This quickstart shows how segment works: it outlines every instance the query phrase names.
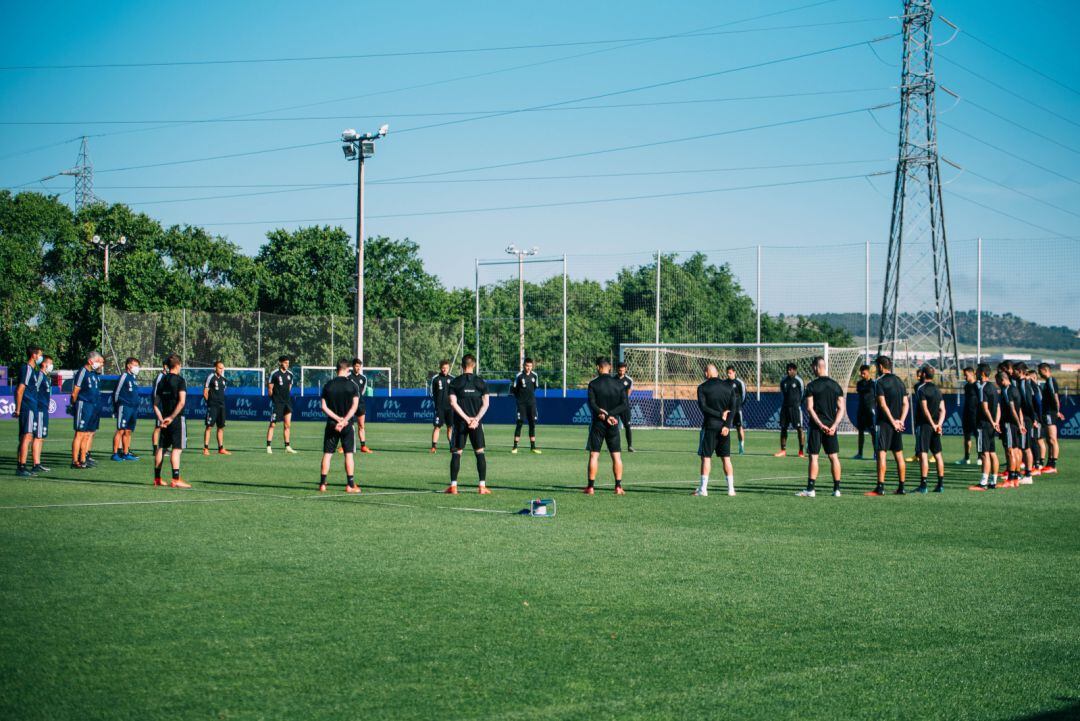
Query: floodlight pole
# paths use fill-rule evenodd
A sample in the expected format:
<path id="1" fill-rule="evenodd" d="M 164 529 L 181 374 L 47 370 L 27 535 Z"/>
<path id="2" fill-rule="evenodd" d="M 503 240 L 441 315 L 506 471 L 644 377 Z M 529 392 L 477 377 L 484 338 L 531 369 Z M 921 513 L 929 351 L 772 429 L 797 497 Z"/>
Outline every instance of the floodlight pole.
<path id="1" fill-rule="evenodd" d="M 127 242 L 127 237 L 121 234 L 117 240 L 110 242 L 95 233 L 91 240 L 92 244 L 103 249 L 103 276 L 104 284 L 107 288 L 109 280 L 109 272 L 110 254 L 112 249 L 124 246 Z M 102 353 L 105 353 L 106 343 L 106 332 L 105 309 L 104 290 L 101 308 L 101 335 L 100 342 Z"/>
<path id="2" fill-rule="evenodd" d="M 519 249 L 516 245 L 512 244 L 506 248 L 506 253 L 517 256 L 519 276 L 519 369 L 524 369 L 525 349 L 524 295 L 523 280 L 524 257 L 536 255 L 540 250 L 535 246 L 530 249 Z"/>
<path id="3" fill-rule="evenodd" d="M 357 180 L 356 244 L 355 331 L 354 350 L 356 358 L 363 359 L 364 317 L 365 295 L 364 291 L 365 247 L 363 221 L 363 205 L 365 181 L 365 159 L 374 155 L 374 141 L 386 136 L 389 126 L 383 125 L 377 132 L 360 134 L 353 129 L 348 129 L 342 132 L 342 148 L 347 161 L 355 160 L 358 164 Z"/>

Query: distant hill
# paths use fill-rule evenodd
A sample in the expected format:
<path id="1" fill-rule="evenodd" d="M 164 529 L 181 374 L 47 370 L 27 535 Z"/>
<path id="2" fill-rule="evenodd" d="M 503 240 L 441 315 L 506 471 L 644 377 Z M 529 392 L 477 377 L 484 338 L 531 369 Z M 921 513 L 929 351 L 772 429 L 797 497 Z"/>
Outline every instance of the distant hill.
<path id="1" fill-rule="evenodd" d="M 1000 315 L 984 312 L 982 319 L 982 342 L 984 346 L 1001 346 L 1017 348 L 1032 348 L 1056 350 L 1080 350 L 1080 338 L 1075 330 L 1062 326 L 1043 326 L 1008 313 Z M 861 337 L 865 331 L 865 316 L 860 313 L 818 313 L 807 315 L 809 320 L 842 329 Z M 962 344 L 971 345 L 976 344 L 977 314 L 974 310 L 956 313 L 958 342 Z M 871 314 L 870 320 L 871 334 L 875 334 L 880 321 L 880 314 Z"/>

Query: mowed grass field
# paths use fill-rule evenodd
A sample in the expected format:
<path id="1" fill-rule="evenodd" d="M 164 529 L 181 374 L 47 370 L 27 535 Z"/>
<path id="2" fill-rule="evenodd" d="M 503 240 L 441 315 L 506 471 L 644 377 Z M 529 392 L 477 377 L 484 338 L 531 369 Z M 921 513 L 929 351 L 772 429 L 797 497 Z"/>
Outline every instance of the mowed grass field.
<path id="1" fill-rule="evenodd" d="M 427 454 L 430 428 L 418 425 L 369 426 L 373 456 L 358 457 L 363 496 L 345 496 L 341 456 L 334 457 L 330 494 L 316 493 L 322 424 L 294 425 L 295 456 L 265 455 L 262 423 L 231 423 L 226 432 L 231 458 L 185 453 L 183 469 L 194 490 L 152 489 L 148 423 L 140 420 L 136 448 L 143 461 L 110 463 L 108 420 L 97 442 L 98 470 L 68 470 L 70 423 L 55 420 L 46 450 L 52 473 L 29 481 L 14 477 L 15 425 L 0 423 L 5 459 L 0 469 L 0 717 L 7 719 L 751 719 L 1062 719 L 1080 716 L 1080 443 L 1063 442 L 1062 473 L 1017 490 L 969 493 L 978 471 L 949 465 L 944 495 L 868 498 L 873 464 L 846 460 L 844 498 L 829 498 L 827 474 L 816 500 L 793 497 L 805 481 L 805 460 L 772 458 L 777 434 L 750 433 L 747 456 L 735 457 L 738 496 L 729 498 L 716 471 L 710 498 L 690 497 L 697 475 L 696 432 L 636 431 L 637 454 L 626 454 L 626 497 L 614 497 L 606 466 L 595 498 L 578 493 L 584 478 L 583 428 L 540 427 L 543 455 L 509 455 L 511 427 L 488 426 L 490 497 L 476 496 L 474 465 L 467 452 L 457 498 L 440 494 L 448 478 L 449 453 Z M 557 517 L 539 520 L 514 514 L 537 496 L 557 499 Z M 854 437 L 841 438 L 843 457 L 854 453 Z M 945 454 L 956 459 L 959 441 L 949 438 Z M 191 424 L 190 440 L 201 445 L 201 426 Z"/>

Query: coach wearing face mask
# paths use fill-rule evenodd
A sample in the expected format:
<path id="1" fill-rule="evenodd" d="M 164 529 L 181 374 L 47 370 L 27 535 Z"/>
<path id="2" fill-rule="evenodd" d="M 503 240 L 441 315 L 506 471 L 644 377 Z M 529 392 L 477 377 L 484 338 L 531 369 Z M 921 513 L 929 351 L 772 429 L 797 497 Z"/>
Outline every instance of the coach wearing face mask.
<path id="1" fill-rule="evenodd" d="M 94 435 L 100 424 L 100 373 L 103 363 L 103 358 L 99 352 L 91 351 L 84 365 L 74 375 L 71 401 L 74 411 L 74 438 L 72 446 L 72 469 L 78 469 L 97 466 L 91 455 Z"/>

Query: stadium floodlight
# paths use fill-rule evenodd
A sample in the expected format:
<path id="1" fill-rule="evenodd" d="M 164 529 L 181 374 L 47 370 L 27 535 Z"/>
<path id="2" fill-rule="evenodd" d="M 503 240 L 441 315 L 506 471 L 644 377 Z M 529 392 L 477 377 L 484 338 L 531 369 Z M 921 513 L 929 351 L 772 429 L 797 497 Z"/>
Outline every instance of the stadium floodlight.
<path id="1" fill-rule="evenodd" d="M 364 321 L 364 248 L 363 223 L 364 160 L 373 156 L 375 151 L 374 141 L 387 135 L 389 128 L 389 124 L 383 124 L 377 132 L 360 134 L 353 128 L 344 129 L 341 136 L 343 153 L 347 161 L 358 160 L 357 192 L 356 237 L 355 336 L 355 356 L 363 359 Z"/>
<path id="2" fill-rule="evenodd" d="M 524 257 L 538 255 L 539 249 L 536 245 L 529 249 L 519 249 L 515 244 L 511 243 L 505 250 L 506 253 L 517 257 L 518 261 L 519 279 L 519 368 L 523 368 L 525 356 L 524 300 L 523 281 L 523 277 Z"/>
<path id="3" fill-rule="evenodd" d="M 110 254 L 113 249 L 126 245 L 127 239 L 125 235 L 120 235 L 118 239 L 110 242 L 104 239 L 99 235 L 96 234 L 91 237 L 91 243 L 103 249 L 104 253 L 104 279 L 107 283 L 109 276 L 109 268 Z"/>

